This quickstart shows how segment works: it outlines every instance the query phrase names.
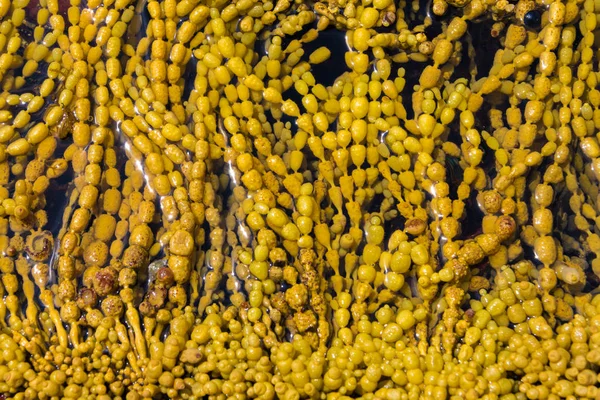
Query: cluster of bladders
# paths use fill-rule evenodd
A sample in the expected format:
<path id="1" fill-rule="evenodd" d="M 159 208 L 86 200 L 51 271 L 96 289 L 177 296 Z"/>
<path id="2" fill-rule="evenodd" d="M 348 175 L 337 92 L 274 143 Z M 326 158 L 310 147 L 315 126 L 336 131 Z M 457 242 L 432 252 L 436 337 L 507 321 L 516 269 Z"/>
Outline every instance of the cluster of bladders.
<path id="1" fill-rule="evenodd" d="M 236 399 L 545 400 L 599 399 L 600 341 L 600 239 L 599 232 L 600 130 L 599 0 L 432 1 L 430 14 L 419 11 L 419 2 L 383 0 L 333 0 L 326 2 L 250 0 L 120 0 L 56 1 L 0 0 L 0 392 L 5 399 Z M 322 37 L 336 30 L 348 46 L 339 58 Z"/>

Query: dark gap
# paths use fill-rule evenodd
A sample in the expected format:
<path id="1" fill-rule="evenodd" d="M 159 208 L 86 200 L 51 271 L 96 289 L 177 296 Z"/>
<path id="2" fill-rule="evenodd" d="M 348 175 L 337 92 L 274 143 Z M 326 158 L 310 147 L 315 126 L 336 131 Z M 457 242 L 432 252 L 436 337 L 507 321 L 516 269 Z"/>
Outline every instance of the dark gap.
<path id="1" fill-rule="evenodd" d="M 319 38 L 309 43 L 304 44 L 303 48 L 305 52 L 301 60 L 308 60 L 309 55 L 318 48 L 325 46 L 330 50 L 331 54 L 330 58 L 322 64 L 312 65 L 311 71 L 315 77 L 316 81 L 327 87 L 332 85 L 337 77 L 338 77 L 348 70 L 344 58 L 345 53 L 349 50 L 346 44 L 345 32 L 332 29 L 327 29 L 319 33 Z"/>
<path id="2" fill-rule="evenodd" d="M 192 56 L 187 64 L 185 69 L 182 74 L 185 82 L 184 87 L 182 98 L 185 99 L 189 99 L 190 93 L 194 89 L 195 79 L 193 79 L 196 75 L 196 70 L 198 61 L 195 56 Z"/>
<path id="3" fill-rule="evenodd" d="M 471 60 L 468 53 L 468 45 L 464 39 L 461 43 L 462 43 L 462 47 L 461 51 L 459 64 L 455 68 L 452 77 L 453 80 L 456 80 L 460 78 L 465 78 L 469 81 L 471 80 L 471 76 L 470 69 Z M 469 24 L 469 28 L 470 28 L 472 24 Z"/>
<path id="4" fill-rule="evenodd" d="M 445 165 L 447 173 L 446 174 L 446 182 L 448 183 L 450 190 L 450 198 L 457 199 L 457 190 L 459 185 L 463 180 L 463 171 L 459 164 L 459 159 L 450 155 L 446 154 Z"/>
<path id="5" fill-rule="evenodd" d="M 477 235 L 481 233 L 481 226 L 482 220 L 484 215 L 480 208 L 478 204 L 476 193 L 475 191 L 472 191 L 471 195 L 465 202 L 465 210 L 466 208 L 465 216 L 461 223 L 462 233 L 459 235 L 460 239 L 473 239 Z"/>
<path id="6" fill-rule="evenodd" d="M 63 212 L 68 204 L 73 185 L 74 173 L 70 163 L 65 173 L 58 178 L 50 180 L 50 185 L 46 193 L 46 210 L 62 210 Z M 53 217 L 49 215 L 48 222 L 45 228 L 50 231 L 55 238 L 58 237 L 58 234 L 62 226 L 62 213 L 59 214 L 61 215 Z M 56 149 L 57 158 L 64 153 L 65 150 L 72 142 L 69 135 L 69 140 L 61 140 L 57 141 L 57 151 Z"/>
<path id="7" fill-rule="evenodd" d="M 475 49 L 477 49 L 477 54 L 485 54 L 486 56 L 477 59 L 477 73 L 476 78 L 479 79 L 483 77 L 487 77 L 492 66 L 493 66 L 494 56 L 501 47 L 499 38 L 492 37 L 490 33 L 493 25 L 493 21 L 487 21 L 477 24 L 469 24 L 469 32 L 472 39 L 472 44 Z"/>
<path id="8" fill-rule="evenodd" d="M 392 70 L 392 74 L 389 79 L 396 79 L 396 67 L 403 67 L 405 71 L 405 88 L 401 94 L 402 99 L 402 103 L 405 108 L 407 115 L 407 119 L 411 119 L 414 118 L 414 114 L 412 94 L 412 88 L 419 83 L 419 79 L 424 68 L 425 68 L 426 64 L 414 61 L 410 61 L 402 65 L 393 64 L 394 68 Z"/>

